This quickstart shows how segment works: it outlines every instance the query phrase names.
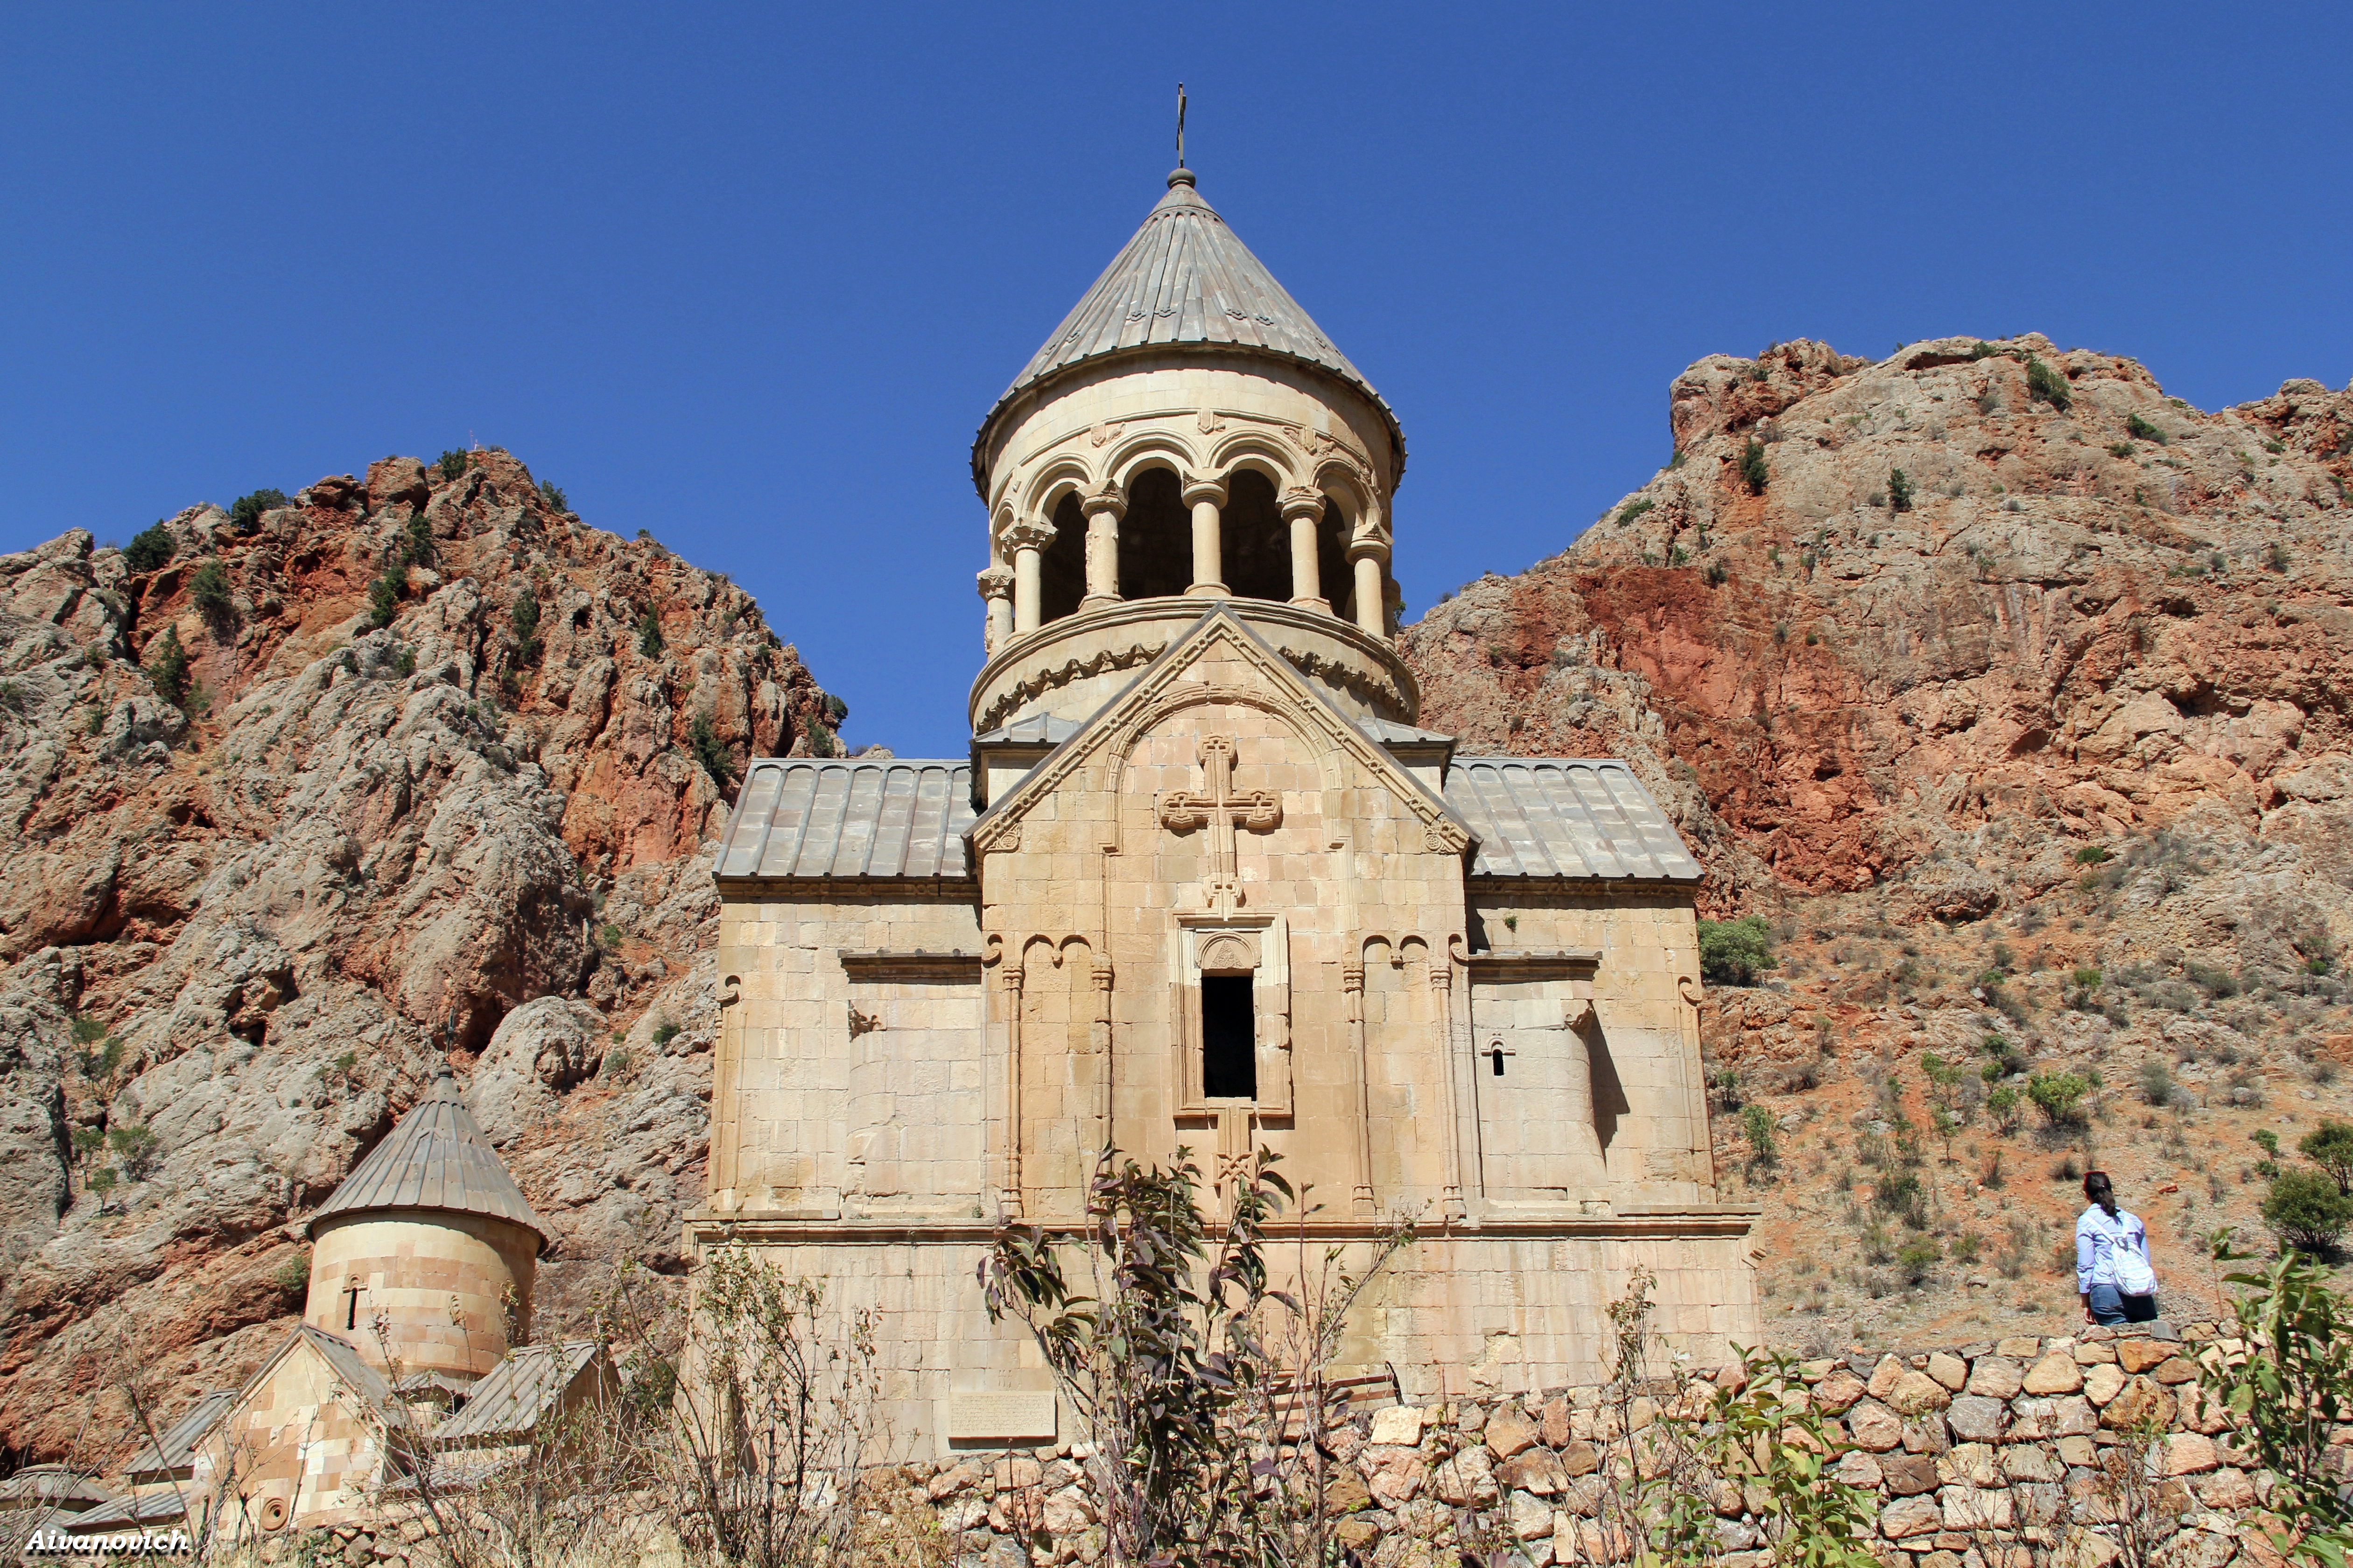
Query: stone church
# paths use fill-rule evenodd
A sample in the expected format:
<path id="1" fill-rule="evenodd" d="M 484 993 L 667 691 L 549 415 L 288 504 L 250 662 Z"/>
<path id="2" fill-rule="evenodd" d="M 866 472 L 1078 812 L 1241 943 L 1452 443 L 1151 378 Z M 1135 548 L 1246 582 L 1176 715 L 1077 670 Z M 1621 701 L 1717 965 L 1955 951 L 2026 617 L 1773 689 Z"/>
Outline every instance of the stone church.
<path id="1" fill-rule="evenodd" d="M 1613 760 L 1458 755 L 1452 738 L 1418 727 L 1417 682 L 1393 645 L 1399 598 L 1388 571 L 1405 444 L 1398 416 L 1177 170 L 1140 228 L 987 413 L 971 455 L 987 520 L 982 663 L 969 692 L 969 755 L 938 760 L 759 760 L 749 770 L 716 859 L 723 1003 L 706 1207 L 689 1221 L 696 1247 L 736 1239 L 882 1317 L 893 1426 L 924 1451 L 1053 1439 L 1059 1424 L 1048 1373 L 1017 1325 L 988 1322 L 975 1275 L 995 1225 L 1071 1221 L 1101 1147 L 1166 1164 L 1185 1146 L 1209 1176 L 1263 1143 L 1321 1206 L 1307 1228 L 1327 1243 L 1367 1240 L 1395 1214 L 1417 1215 L 1421 1234 L 1365 1298 L 1341 1360 L 1351 1369 L 1393 1369 L 1406 1396 L 1537 1389 L 1604 1376 L 1605 1307 L 1641 1267 L 1657 1276 L 1658 1327 L 1704 1359 L 1762 1337 L 1746 1240 L 1753 1212 L 1718 1202 L 1698 1043 L 1697 863 L 1630 768 Z"/>

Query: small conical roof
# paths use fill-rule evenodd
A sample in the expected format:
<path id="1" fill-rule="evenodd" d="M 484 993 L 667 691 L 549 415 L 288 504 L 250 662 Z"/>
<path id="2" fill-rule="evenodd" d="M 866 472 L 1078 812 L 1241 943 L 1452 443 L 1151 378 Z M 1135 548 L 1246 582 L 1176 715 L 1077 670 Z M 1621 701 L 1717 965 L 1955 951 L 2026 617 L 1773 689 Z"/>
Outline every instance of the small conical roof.
<path id="1" fill-rule="evenodd" d="M 305 1224 L 306 1234 L 315 1235 L 317 1224 L 332 1216 L 382 1210 L 421 1210 L 482 1215 L 513 1223 L 535 1232 L 543 1247 L 550 1235 L 546 1224 L 531 1207 L 460 1099 L 447 1064 L 438 1069 L 430 1089 L 382 1142 L 372 1150 Z"/>
<path id="2" fill-rule="evenodd" d="M 1022 392 L 1075 366 L 1109 356 L 1176 345 L 1195 345 L 1262 354 L 1313 365 L 1348 383 L 1378 407 L 1388 424 L 1400 474 L 1405 452 L 1401 428 L 1388 404 L 1199 195 L 1192 171 L 1179 167 L 1168 176 L 1169 191 L 1148 214 L 1143 225 L 997 402 L 980 427 L 974 452 L 974 476 L 987 496 L 982 445 L 999 413 Z"/>

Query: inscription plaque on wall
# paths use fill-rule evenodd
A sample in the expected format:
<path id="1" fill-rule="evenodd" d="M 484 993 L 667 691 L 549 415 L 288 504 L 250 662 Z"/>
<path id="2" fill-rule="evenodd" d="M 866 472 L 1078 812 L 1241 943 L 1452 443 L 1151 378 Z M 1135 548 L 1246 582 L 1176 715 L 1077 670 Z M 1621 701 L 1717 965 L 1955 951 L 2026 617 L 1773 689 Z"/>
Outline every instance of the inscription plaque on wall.
<path id="1" fill-rule="evenodd" d="M 947 1437 L 949 1441 L 1045 1442 L 1057 1439 L 1056 1395 L 1050 1391 L 951 1392 L 947 1397 Z"/>

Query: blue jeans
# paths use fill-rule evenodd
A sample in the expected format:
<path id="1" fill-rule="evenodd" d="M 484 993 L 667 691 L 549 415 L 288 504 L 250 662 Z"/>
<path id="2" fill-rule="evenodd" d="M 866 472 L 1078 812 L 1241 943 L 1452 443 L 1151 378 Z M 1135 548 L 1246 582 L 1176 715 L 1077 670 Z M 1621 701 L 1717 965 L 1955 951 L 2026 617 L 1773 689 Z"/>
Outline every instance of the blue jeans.
<path id="1" fill-rule="evenodd" d="M 2123 1296 L 2114 1284 L 2094 1283 L 2089 1289 L 2089 1308 L 2094 1321 L 2105 1325 L 2154 1321 L 2157 1317 L 2157 1299 L 2154 1294 L 2143 1296 Z"/>

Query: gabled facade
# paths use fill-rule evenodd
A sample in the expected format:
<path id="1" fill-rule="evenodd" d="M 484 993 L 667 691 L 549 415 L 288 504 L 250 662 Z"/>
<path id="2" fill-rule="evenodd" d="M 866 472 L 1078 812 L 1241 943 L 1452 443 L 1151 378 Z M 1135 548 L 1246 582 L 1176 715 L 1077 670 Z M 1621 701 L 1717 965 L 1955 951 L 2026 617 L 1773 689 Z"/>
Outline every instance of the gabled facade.
<path id="1" fill-rule="evenodd" d="M 986 1319 L 973 1273 L 995 1225 L 1075 1223 L 1092 1162 L 1105 1145 L 1163 1164 L 1185 1148 L 1212 1180 L 1263 1143 L 1321 1206 L 1310 1233 L 1346 1246 L 1409 1214 L 1423 1236 L 1374 1289 L 1341 1359 L 1395 1370 L 1409 1394 L 1567 1384 L 1599 1376 L 1608 1303 L 1639 1267 L 1658 1275 L 1662 1328 L 1706 1353 L 1757 1331 L 1743 1211 L 1716 1203 L 1697 1041 L 1696 862 L 1625 764 L 1606 760 L 1456 757 L 1451 738 L 1417 728 L 1419 691 L 1390 641 L 1389 520 L 1404 442 L 1386 405 L 1179 174 L 1145 227 L 992 411 L 975 447 L 976 479 L 991 510 L 984 664 L 972 689 L 970 759 L 755 763 L 720 849 L 722 1012 L 707 1208 L 690 1222 L 694 1242 L 745 1241 L 882 1316 L 897 1427 L 937 1450 L 1051 1437 L 1060 1418 L 1033 1351 Z"/>

